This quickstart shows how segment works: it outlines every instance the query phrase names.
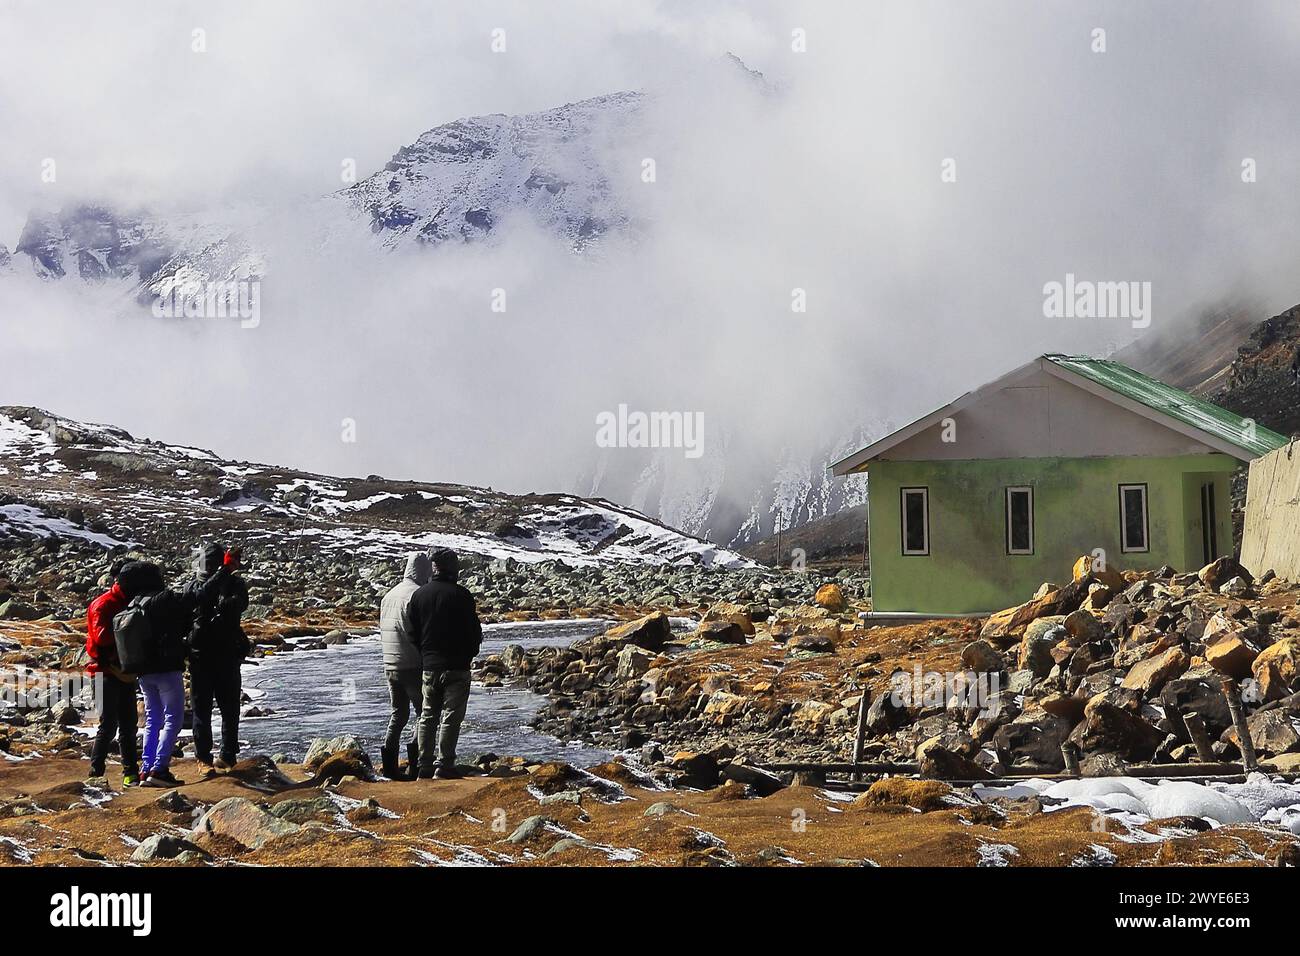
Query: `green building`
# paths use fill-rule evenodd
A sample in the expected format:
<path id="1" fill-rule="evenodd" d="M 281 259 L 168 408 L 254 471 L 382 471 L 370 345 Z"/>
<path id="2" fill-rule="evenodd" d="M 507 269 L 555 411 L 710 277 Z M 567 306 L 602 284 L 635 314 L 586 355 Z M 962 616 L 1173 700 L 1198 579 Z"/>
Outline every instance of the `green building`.
<path id="1" fill-rule="evenodd" d="M 831 466 L 835 475 L 869 472 L 869 543 L 874 613 L 983 614 L 1026 601 L 1043 581 L 1062 581 L 1079 555 L 1091 554 L 1111 567 L 1197 569 L 1233 549 L 1229 480 L 1236 467 L 1286 444 L 1284 436 L 1113 361 L 1047 354 L 966 395 Z"/>

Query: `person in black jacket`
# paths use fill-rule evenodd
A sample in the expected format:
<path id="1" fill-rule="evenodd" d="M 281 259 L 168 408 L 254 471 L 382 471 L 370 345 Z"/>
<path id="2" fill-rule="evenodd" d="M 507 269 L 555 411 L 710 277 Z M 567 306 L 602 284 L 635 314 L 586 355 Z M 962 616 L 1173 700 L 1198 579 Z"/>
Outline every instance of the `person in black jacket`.
<path id="1" fill-rule="evenodd" d="M 468 590 L 457 583 L 459 564 L 457 554 L 449 549 L 437 549 L 430 554 L 434 567 L 434 579 L 419 588 L 411 598 L 409 609 L 410 633 L 418 642 L 422 659 L 422 706 L 418 727 L 419 779 L 459 777 L 456 767 L 456 751 L 461 724 L 466 711 L 470 689 L 470 666 L 481 645 L 482 631 L 474 599 Z"/>
<path id="2" fill-rule="evenodd" d="M 183 592 L 194 600 L 195 610 L 190 645 L 190 669 L 194 743 L 197 760 L 205 766 L 225 771 L 233 767 L 238 755 L 238 732 L 241 685 L 240 667 L 250 648 L 239 621 L 249 603 L 247 583 L 238 574 L 241 553 L 239 548 L 226 549 L 214 542 L 201 549 L 195 563 L 195 576 Z M 222 724 L 222 744 L 219 759 L 213 760 L 213 736 L 211 722 L 214 701 L 220 712 Z"/>
<path id="3" fill-rule="evenodd" d="M 161 571 L 156 565 L 146 563 L 144 578 L 128 607 L 138 607 L 144 614 L 151 640 L 144 666 L 138 668 L 138 681 L 145 703 L 145 722 L 144 743 L 141 759 L 142 783 L 146 786 L 168 788 L 183 784 L 170 771 L 170 762 L 183 721 L 185 698 L 183 676 L 188 648 L 187 643 L 192 625 L 196 597 L 166 589 Z"/>

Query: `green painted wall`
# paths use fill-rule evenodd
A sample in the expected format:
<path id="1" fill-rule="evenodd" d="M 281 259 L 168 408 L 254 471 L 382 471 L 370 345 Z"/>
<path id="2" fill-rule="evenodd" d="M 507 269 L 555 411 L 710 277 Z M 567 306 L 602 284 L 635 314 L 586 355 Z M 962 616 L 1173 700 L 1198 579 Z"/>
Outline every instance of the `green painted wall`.
<path id="1" fill-rule="evenodd" d="M 1229 479 L 1238 462 L 1226 455 L 1208 454 L 1165 458 L 1048 458 L 948 461 L 874 461 L 869 466 L 870 548 L 873 606 L 877 612 L 961 613 L 994 611 L 1026 601 L 1043 581 L 1066 582 L 1077 556 L 1102 548 L 1110 565 L 1121 569 L 1172 566 L 1181 571 L 1202 567 L 1200 485 L 1204 480 L 1216 483 L 1219 553 L 1232 552 Z M 929 487 L 930 555 L 902 555 L 899 489 L 914 486 Z M 1119 484 L 1148 484 L 1149 552 L 1121 553 Z M 1034 487 L 1034 555 L 1007 555 L 1004 499 L 1007 486 Z"/>

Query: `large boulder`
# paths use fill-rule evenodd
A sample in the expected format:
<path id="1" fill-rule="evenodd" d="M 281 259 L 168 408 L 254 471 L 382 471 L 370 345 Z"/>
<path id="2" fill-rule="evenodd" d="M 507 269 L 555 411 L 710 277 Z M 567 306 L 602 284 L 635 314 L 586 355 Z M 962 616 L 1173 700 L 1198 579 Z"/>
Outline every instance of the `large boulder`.
<path id="1" fill-rule="evenodd" d="M 990 643 L 986 640 L 980 639 L 965 646 L 961 653 L 961 660 L 964 666 L 978 673 L 999 673 L 1005 670 L 1005 662 L 1000 652 Z"/>
<path id="2" fill-rule="evenodd" d="M 222 800 L 205 812 L 196 825 L 194 831 L 197 836 L 211 834 L 228 838 L 249 849 L 256 850 L 272 839 L 299 831 L 298 825 L 279 819 L 246 798 L 240 797 L 230 797 Z"/>
<path id="3" fill-rule="evenodd" d="M 1211 591 L 1218 592 L 1223 585 L 1233 578 L 1240 577 L 1249 585 L 1254 581 L 1253 575 L 1234 558 L 1230 556 L 1224 556 L 1204 567 L 1198 572 L 1197 576 L 1201 583 Z"/>
<path id="4" fill-rule="evenodd" d="M 1217 613 L 1207 622 L 1201 638 L 1205 645 L 1205 660 L 1226 677 L 1239 680 L 1251 676 L 1251 669 L 1260 649 L 1246 637 L 1244 626 L 1221 613 Z"/>
<path id="5" fill-rule="evenodd" d="M 693 641 L 704 641 L 728 644 L 741 645 L 746 644 L 746 633 L 738 624 L 728 620 L 713 620 L 711 621 L 702 621 L 689 637 Z"/>
<path id="6" fill-rule="evenodd" d="M 1258 654 L 1251 666 L 1252 673 L 1259 686 L 1260 696 L 1263 701 L 1279 700 L 1300 688 L 1300 641 L 1293 637 L 1287 637 L 1266 648 Z"/>
<path id="7" fill-rule="evenodd" d="M 866 729 L 873 735 L 879 736 L 897 729 L 906 723 L 909 717 L 907 707 L 890 690 L 876 695 L 870 705 L 865 719 Z"/>
<path id="8" fill-rule="evenodd" d="M 1051 650 L 1067 635 L 1063 625 L 1064 617 L 1052 616 L 1036 620 L 1026 628 L 1018 651 L 1018 669 L 1032 672 L 1036 679 L 1046 678 L 1055 664 Z"/>
<path id="9" fill-rule="evenodd" d="M 1046 616 L 1067 616 L 1079 608 L 1095 579 L 1090 575 L 1062 587 L 1036 596 L 1024 604 L 998 612 L 987 618 L 978 635 L 1000 646 L 1010 647 L 1017 643 L 1030 623 Z"/>
<path id="10" fill-rule="evenodd" d="M 753 636 L 755 632 L 755 627 L 751 616 L 747 608 L 739 604 L 728 602 L 718 602 L 709 608 L 702 617 L 701 623 L 716 621 L 723 621 L 733 623 L 740 627 L 746 636 Z"/>
<path id="11" fill-rule="evenodd" d="M 972 780 L 990 779 L 993 775 L 977 764 L 970 755 L 974 749 L 974 741 L 966 734 L 945 734 L 930 738 L 918 746 L 916 754 L 922 777 L 929 779 Z"/>
<path id="12" fill-rule="evenodd" d="M 681 774 L 675 781 L 676 786 L 703 790 L 717 787 L 719 780 L 719 768 L 717 760 L 712 754 L 689 751 L 678 751 L 669 762 L 670 766 Z"/>
<path id="13" fill-rule="evenodd" d="M 721 725 L 728 725 L 748 709 L 750 698 L 721 690 L 716 690 L 709 696 L 702 715 L 708 721 Z"/>
<path id="14" fill-rule="evenodd" d="M 1106 627 L 1099 618 L 1088 611 L 1081 608 L 1068 614 L 1064 619 L 1063 624 L 1073 643 L 1079 645 L 1093 643 L 1103 640 L 1106 636 Z"/>
<path id="15" fill-rule="evenodd" d="M 617 653 L 616 675 L 619 679 L 625 681 L 640 678 L 649 670 L 656 655 L 634 644 L 628 644 Z"/>
<path id="16" fill-rule="evenodd" d="M 837 709 L 833 704 L 812 700 L 807 700 L 802 702 L 791 711 L 790 718 L 790 724 L 792 728 L 811 735 L 822 733 L 825 729 L 831 715 Z"/>
<path id="17" fill-rule="evenodd" d="M 1208 731 L 1213 735 L 1220 733 L 1231 724 L 1231 718 L 1218 673 L 1202 666 L 1196 669 L 1202 672 L 1194 675 L 1190 672 L 1165 684 L 1160 693 L 1160 699 L 1166 710 L 1174 709 L 1183 714 L 1194 712 L 1200 716 Z"/>
<path id="18" fill-rule="evenodd" d="M 1023 769 L 1034 771 L 1061 770 L 1065 764 L 1060 748 L 1069 735 L 1073 726 L 1072 721 L 1044 713 L 1022 715 L 1009 723 L 998 728 L 993 738 L 994 747 L 1005 766 L 1012 770 Z"/>
<path id="19" fill-rule="evenodd" d="M 1120 571 L 1109 566 L 1098 568 L 1093 555 L 1084 555 L 1077 559 L 1072 568 L 1072 580 L 1077 582 L 1089 579 L 1109 588 L 1113 593 L 1119 593 L 1125 589 L 1126 583 Z"/>
<path id="20" fill-rule="evenodd" d="M 733 781 L 747 786 L 759 797 L 769 796 L 782 789 L 784 785 L 779 777 L 766 771 L 748 764 L 739 762 L 732 762 L 722 768 L 720 772 L 720 778 L 724 781 Z"/>
<path id="21" fill-rule="evenodd" d="M 1086 752 L 1115 752 L 1131 763 L 1149 760 L 1166 735 L 1138 713 L 1137 700 L 1130 691 L 1117 689 L 1096 695 L 1088 701 L 1084 711 L 1084 721 L 1070 734 L 1070 740 Z"/>
<path id="22" fill-rule="evenodd" d="M 1247 719 L 1247 726 L 1257 754 L 1271 756 L 1300 751 L 1300 722 L 1283 708 L 1273 708 L 1256 712 Z M 1239 749 L 1240 743 L 1234 726 L 1223 733 L 1223 739 L 1229 741 Z"/>
<path id="23" fill-rule="evenodd" d="M 194 858 L 206 858 L 210 855 L 197 845 L 183 838 L 171 834 L 159 833 L 148 838 L 138 845 L 132 853 L 131 859 L 136 862 L 149 862 L 162 859 L 175 859 L 187 853 L 193 854 Z"/>
<path id="24" fill-rule="evenodd" d="M 819 587 L 814 596 L 814 602 L 819 606 L 835 612 L 842 611 L 846 605 L 845 599 L 841 589 L 838 584 L 831 582 Z"/>
<path id="25" fill-rule="evenodd" d="M 653 651 L 659 651 L 671 637 L 671 625 L 666 613 L 659 611 L 632 621 L 614 626 L 605 632 L 604 637 L 615 646 L 619 648 L 631 644 Z"/>
<path id="26" fill-rule="evenodd" d="M 1169 681 L 1185 672 L 1190 665 L 1190 659 L 1182 647 L 1172 647 L 1162 653 L 1146 659 L 1134 665 L 1121 683 L 1122 688 L 1138 690 L 1145 698 L 1157 693 Z"/>
<path id="27" fill-rule="evenodd" d="M 370 761 L 365 749 L 357 737 L 353 735 L 342 735 L 331 739 L 315 738 L 310 744 L 303 762 L 304 769 L 315 774 L 326 761 L 333 757 L 346 757 L 357 763 L 369 766 Z"/>

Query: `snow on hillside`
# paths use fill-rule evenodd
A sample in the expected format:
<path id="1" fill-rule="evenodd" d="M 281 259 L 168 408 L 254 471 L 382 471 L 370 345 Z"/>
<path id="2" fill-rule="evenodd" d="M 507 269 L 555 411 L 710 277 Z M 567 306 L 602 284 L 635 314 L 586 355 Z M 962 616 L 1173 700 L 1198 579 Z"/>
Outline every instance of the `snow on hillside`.
<path id="1" fill-rule="evenodd" d="M 0 534 L 77 536 L 107 547 L 160 535 L 180 535 L 197 526 L 239 539 L 305 543 L 327 550 L 394 556 L 417 547 L 446 546 L 473 554 L 531 562 L 560 558 L 573 565 L 609 563 L 682 563 L 738 568 L 751 563 L 737 554 L 682 533 L 630 508 L 568 495 L 513 496 L 487 489 L 452 485 L 322 476 L 269 465 L 226 461 L 207 450 L 137 439 L 121 429 L 63 419 L 36 408 L 0 407 Z"/>

